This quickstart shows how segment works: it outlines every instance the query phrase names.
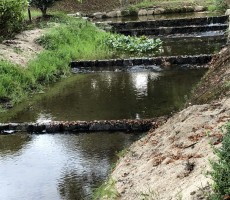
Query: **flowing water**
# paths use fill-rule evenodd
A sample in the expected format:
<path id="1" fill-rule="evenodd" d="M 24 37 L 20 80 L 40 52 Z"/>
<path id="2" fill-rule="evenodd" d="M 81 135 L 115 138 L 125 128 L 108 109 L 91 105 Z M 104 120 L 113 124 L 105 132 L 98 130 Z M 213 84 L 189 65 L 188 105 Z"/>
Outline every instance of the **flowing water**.
<path id="1" fill-rule="evenodd" d="M 11 135 L 0 135 L 0 200 L 54 200 L 65 199 L 72 200 L 91 199 L 93 189 L 97 187 L 105 180 L 109 173 L 112 165 L 116 160 L 116 152 L 122 150 L 140 137 L 140 136 L 121 133 L 110 133 L 52 134 L 32 135 L 24 133 L 19 133 Z M 190 70 L 170 71 L 142 70 L 138 67 L 134 67 L 126 72 L 110 72 L 81 74 L 75 75 L 70 78 L 56 84 L 43 94 L 38 95 L 24 104 L 22 104 L 2 117 L 7 121 L 30 121 L 53 120 L 81 120 L 104 119 L 141 118 L 148 118 L 165 114 L 169 114 L 182 106 L 186 97 L 191 89 L 203 75 L 204 70 Z"/>

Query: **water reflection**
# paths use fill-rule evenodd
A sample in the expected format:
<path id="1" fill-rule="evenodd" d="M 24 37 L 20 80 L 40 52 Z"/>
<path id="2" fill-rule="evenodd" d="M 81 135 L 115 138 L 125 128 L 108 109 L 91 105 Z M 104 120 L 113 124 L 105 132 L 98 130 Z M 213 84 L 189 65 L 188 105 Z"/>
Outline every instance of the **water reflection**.
<path id="1" fill-rule="evenodd" d="M 22 134 L 14 134 L 16 135 L 12 135 L 9 137 L 6 135 L 0 135 L 0 156 L 4 157 L 10 155 L 10 156 L 14 155 L 18 155 L 19 154 L 21 149 L 31 140 L 31 136 L 30 135 Z"/>
<path id="2" fill-rule="evenodd" d="M 113 119 L 121 119 L 128 118 L 132 119 L 139 118 L 148 118 L 168 114 L 173 111 L 179 109 L 185 100 L 185 97 L 200 78 L 203 75 L 204 71 L 197 70 L 165 71 L 154 72 L 145 70 L 146 71 L 122 72 L 111 72 L 84 74 L 79 74 L 72 77 L 71 81 L 64 81 L 58 84 L 50 91 L 40 97 L 39 101 L 31 101 L 29 108 L 25 104 L 25 108 L 15 114 L 14 117 L 9 118 L 7 121 L 32 121 L 55 120 L 90 120 Z"/>
<path id="3" fill-rule="evenodd" d="M 115 152 L 124 148 L 137 139 L 137 136 L 120 133 L 111 134 L 109 133 L 93 133 L 91 134 L 67 135 L 62 134 L 50 135 L 36 135 L 28 136 L 32 139 L 28 142 L 25 137 L 25 144 L 18 155 L 16 155 L 12 152 L 7 155 L 2 155 L 2 148 L 0 151 L 0 194 L 1 200 L 31 199 L 36 200 L 45 199 L 50 200 L 67 199 L 71 200 L 84 199 L 91 199 L 92 190 L 104 181 L 108 174 L 112 163 L 115 162 L 116 157 Z M 14 135 L 9 135 L 2 140 L 6 144 L 15 138 Z"/>

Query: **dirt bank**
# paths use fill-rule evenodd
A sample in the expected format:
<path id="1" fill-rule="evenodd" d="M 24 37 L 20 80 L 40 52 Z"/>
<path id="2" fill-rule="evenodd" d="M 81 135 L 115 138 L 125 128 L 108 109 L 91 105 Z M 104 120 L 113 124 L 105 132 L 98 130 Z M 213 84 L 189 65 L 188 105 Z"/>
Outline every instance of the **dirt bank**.
<path id="1" fill-rule="evenodd" d="M 1 44 L 0 45 L 0 59 L 8 60 L 25 68 L 29 60 L 33 59 L 37 54 L 41 52 L 43 48 L 35 42 L 45 31 L 45 29 L 33 29 L 35 30 L 31 30 L 25 31 L 15 36 L 15 38 L 11 40 L 6 40 Z"/>
<path id="2" fill-rule="evenodd" d="M 206 199 L 210 193 L 210 185 L 211 181 L 206 173 L 210 169 L 209 160 L 215 158 L 211 144 L 217 147 L 221 145 L 223 130 L 223 125 L 230 120 L 230 104 L 229 89 L 217 94 L 222 98 L 220 99 L 216 97 L 208 100 L 210 104 L 196 105 L 192 105 L 176 114 L 166 122 L 163 126 L 152 132 L 150 131 L 147 136 L 136 142 L 128 149 L 128 153 L 119 161 L 111 176 L 115 183 L 115 188 L 119 194 L 118 199 L 124 199 L 128 200 L 135 199 L 181 199 L 185 200 L 190 199 Z M 213 61 L 212 68 L 195 91 L 198 96 L 206 91 L 209 93 L 215 90 L 218 82 L 218 88 L 226 88 L 225 85 L 229 78 L 229 48 L 225 48 L 220 57 Z M 196 101 L 200 100 L 197 96 Z"/>

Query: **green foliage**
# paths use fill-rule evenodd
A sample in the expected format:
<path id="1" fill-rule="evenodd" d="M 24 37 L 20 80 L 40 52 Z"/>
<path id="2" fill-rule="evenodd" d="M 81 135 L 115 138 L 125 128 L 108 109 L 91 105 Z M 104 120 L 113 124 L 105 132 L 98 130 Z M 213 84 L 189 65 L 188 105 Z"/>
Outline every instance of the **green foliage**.
<path id="1" fill-rule="evenodd" d="M 2 60 L 0 60 L 0 102 L 3 102 L 9 100 L 7 99 L 12 99 L 14 103 L 21 99 L 25 96 L 25 93 L 27 93 L 32 90 L 35 85 L 35 81 L 33 77 L 29 72 L 24 69 L 21 68 L 6 61 Z"/>
<path id="2" fill-rule="evenodd" d="M 24 16 L 24 10 L 26 9 L 28 2 L 27 4 L 27 0 L 1 0 L 0 3 L 0 35 L 4 35 L 8 34 L 8 35 L 12 33 L 13 32 L 18 31 L 20 30 L 22 26 L 21 23 L 23 22 Z"/>
<path id="3" fill-rule="evenodd" d="M 104 198 L 112 200 L 117 198 L 119 195 L 120 194 L 116 191 L 115 186 L 115 181 L 110 178 L 108 181 L 107 181 L 94 191 L 93 198 L 93 200 L 100 200 Z"/>
<path id="4" fill-rule="evenodd" d="M 52 6 L 53 6 L 56 1 L 59 1 L 57 0 L 30 0 L 29 3 L 30 5 L 34 6 L 39 9 L 41 10 L 43 16 L 46 16 L 47 9 Z"/>
<path id="5" fill-rule="evenodd" d="M 147 53 L 152 52 L 150 53 L 158 52 L 162 44 L 162 41 L 159 39 L 149 39 L 146 37 L 145 36 L 137 37 L 128 36 L 120 35 L 116 34 L 118 35 L 109 35 L 108 39 L 106 40 L 106 44 L 112 48 L 119 51 L 134 53 L 138 54 Z"/>
<path id="6" fill-rule="evenodd" d="M 223 10 L 222 11 L 227 9 L 227 5 L 225 0 L 211 0 L 211 5 L 208 6 L 208 10 L 211 11 L 215 11 L 215 10 L 219 11 Z"/>
<path id="7" fill-rule="evenodd" d="M 227 132 L 224 136 L 221 148 L 217 149 L 214 149 L 216 156 L 217 154 L 218 160 L 216 161 L 212 161 L 211 163 L 212 169 L 211 176 L 214 182 L 213 188 L 214 192 L 212 199 L 223 199 L 225 195 L 228 196 L 230 195 L 230 175 L 229 177 L 230 171 L 230 122 L 226 125 Z"/>
<path id="8" fill-rule="evenodd" d="M 32 91 L 41 89 L 43 85 L 52 83 L 63 77 L 70 75 L 69 64 L 71 60 L 80 59 L 99 59 L 108 56 L 109 50 L 104 42 L 105 38 L 108 33 L 100 30 L 91 23 L 82 20 L 78 20 L 67 17 L 60 16 L 58 17 L 54 17 L 49 23 L 58 21 L 59 25 L 51 28 L 49 32 L 40 38 L 38 42 L 45 47 L 46 50 L 39 54 L 36 59 L 30 61 L 26 70 L 18 66 L 5 61 L 0 61 L 0 103 L 11 101 L 13 104 L 20 101 Z"/>

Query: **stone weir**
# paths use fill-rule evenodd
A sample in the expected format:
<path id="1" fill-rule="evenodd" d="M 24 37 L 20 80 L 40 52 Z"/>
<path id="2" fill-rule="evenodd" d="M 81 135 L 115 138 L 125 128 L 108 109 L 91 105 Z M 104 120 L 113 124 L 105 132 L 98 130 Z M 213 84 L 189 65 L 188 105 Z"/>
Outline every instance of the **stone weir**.
<path id="1" fill-rule="evenodd" d="M 153 119 L 131 120 L 110 120 L 88 121 L 73 121 L 69 122 L 67 121 L 63 122 L 61 121 L 57 121 L 45 123 L 10 123 L 6 124 L 0 123 L 0 134 L 9 134 L 17 132 L 25 132 L 38 134 L 47 133 L 69 133 L 92 132 L 104 132 L 102 131 L 111 132 L 125 132 L 129 133 L 138 132 L 146 132 L 150 130 L 150 129 L 154 129 L 163 124 L 167 120 L 166 116 Z"/>
<path id="2" fill-rule="evenodd" d="M 155 65 L 160 66 L 163 68 L 167 67 L 168 68 L 172 68 L 175 66 L 182 65 L 186 65 L 190 66 L 194 69 L 194 65 L 203 65 L 200 67 L 208 67 L 204 65 L 211 61 L 213 55 L 207 54 L 209 55 L 205 54 L 204 55 L 184 56 L 172 56 L 160 57 L 144 58 L 140 58 L 120 59 L 100 60 L 80 61 L 73 61 L 70 63 L 70 67 L 73 68 L 79 68 L 77 69 L 86 68 L 91 68 L 95 67 L 99 69 L 99 68 L 112 67 L 112 66 L 117 67 L 128 67 L 138 65 Z"/>
<path id="3" fill-rule="evenodd" d="M 191 18 L 176 19 L 168 20 L 170 19 L 164 20 L 154 20 L 150 21 L 132 22 L 112 23 L 108 23 L 108 25 L 112 26 L 112 30 L 115 32 L 120 33 L 127 35 L 156 35 L 160 36 L 161 35 L 180 34 L 195 33 L 213 31 L 223 31 L 227 29 L 228 27 L 228 16 L 222 16 L 211 17 Z"/>

